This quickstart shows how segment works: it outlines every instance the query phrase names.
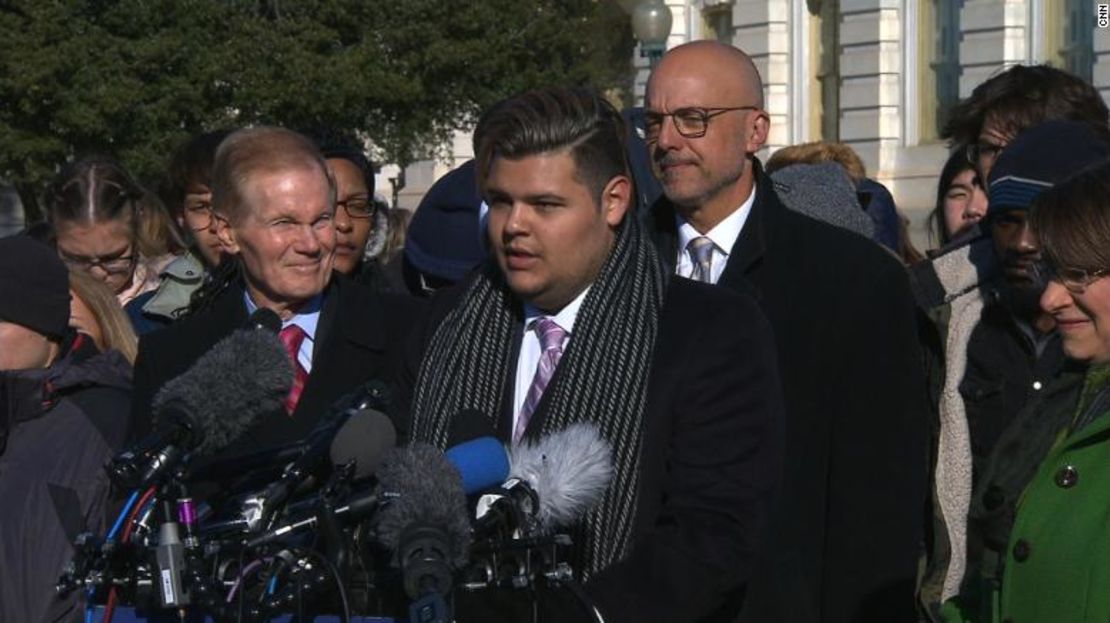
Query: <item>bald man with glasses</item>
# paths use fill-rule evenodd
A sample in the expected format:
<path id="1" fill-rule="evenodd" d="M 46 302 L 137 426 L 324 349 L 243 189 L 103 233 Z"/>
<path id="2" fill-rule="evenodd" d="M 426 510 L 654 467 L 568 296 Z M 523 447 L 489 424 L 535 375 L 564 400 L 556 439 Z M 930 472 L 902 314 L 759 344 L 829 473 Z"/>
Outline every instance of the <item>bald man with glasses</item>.
<path id="1" fill-rule="evenodd" d="M 755 155 L 766 143 L 770 127 L 759 71 L 744 52 L 716 42 L 699 41 L 674 48 L 665 55 L 648 82 L 643 122 L 650 159 L 664 194 L 648 214 L 657 247 L 679 275 L 740 290 L 754 291 L 774 329 L 787 408 L 786 464 L 783 491 L 772 514 L 772 529 L 749 587 L 741 621 L 802 622 L 913 621 L 916 566 L 920 549 L 926 491 L 928 439 L 925 386 L 908 281 L 900 263 L 873 242 L 785 208 Z"/>

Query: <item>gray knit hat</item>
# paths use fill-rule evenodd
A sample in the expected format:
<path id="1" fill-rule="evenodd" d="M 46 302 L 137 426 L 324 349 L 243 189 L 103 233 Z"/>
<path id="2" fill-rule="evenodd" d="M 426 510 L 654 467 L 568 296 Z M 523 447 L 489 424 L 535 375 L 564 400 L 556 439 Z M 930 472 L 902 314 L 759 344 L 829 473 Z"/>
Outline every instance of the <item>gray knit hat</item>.
<path id="1" fill-rule="evenodd" d="M 827 223 L 859 234 L 869 239 L 874 239 L 875 224 L 861 206 L 854 186 L 844 167 L 837 163 L 827 162 L 816 164 L 796 164 L 777 170 L 770 176 L 775 184 L 775 189 L 780 199 L 787 208 Z"/>

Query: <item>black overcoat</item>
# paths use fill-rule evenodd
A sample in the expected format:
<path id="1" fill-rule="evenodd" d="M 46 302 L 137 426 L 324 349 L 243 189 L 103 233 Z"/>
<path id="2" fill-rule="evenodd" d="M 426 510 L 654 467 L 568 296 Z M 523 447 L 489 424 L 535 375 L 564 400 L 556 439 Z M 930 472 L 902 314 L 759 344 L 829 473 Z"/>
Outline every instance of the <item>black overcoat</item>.
<path id="1" fill-rule="evenodd" d="M 584 588 L 607 622 L 668 623 L 702 620 L 729 621 L 742 600 L 781 471 L 783 406 L 771 334 L 767 321 L 752 298 L 676 277 L 670 284 L 660 314 L 645 406 L 643 447 L 639 458 L 640 480 L 632 549 L 627 557 L 595 575 Z M 526 592 L 518 590 L 511 594 L 461 594 L 459 622 L 532 620 Z M 424 329 L 413 336 L 399 395 L 411 394 L 424 346 L 463 292 L 464 284 L 436 297 Z M 540 595 L 539 620 L 562 623 L 586 619 L 567 595 Z M 518 324 L 511 364 L 503 383 L 506 405 L 511 404 L 516 361 L 523 330 Z M 537 439 L 549 410 L 546 400 L 541 399 L 524 435 Z M 508 408 L 490 419 L 503 442 L 511 438 L 511 412 Z"/>
<path id="2" fill-rule="evenodd" d="M 911 293 L 905 271 L 895 258 L 870 240 L 786 209 L 756 160 L 756 198 L 718 284 L 755 293 L 774 330 L 786 403 L 786 459 L 782 493 L 771 520 L 772 532 L 750 583 L 742 621 L 795 623 L 894 622 L 913 620 L 916 567 L 921 549 L 927 481 L 927 403 Z M 677 229 L 674 209 L 663 196 L 647 215 L 657 248 L 672 267 L 676 256 Z"/>
<path id="3" fill-rule="evenodd" d="M 422 301 L 405 296 L 375 293 L 336 272 L 327 289 L 316 333 L 312 369 L 296 408 L 291 416 L 282 411 L 264 417 L 227 448 L 227 455 L 255 451 L 295 442 L 305 437 L 336 400 L 372 379 L 392 381 L 403 358 L 404 346 L 409 331 L 419 319 L 423 310 Z M 162 330 L 142 336 L 135 366 L 133 404 L 139 435 L 150 429 L 151 399 L 162 385 L 184 372 L 216 343 L 246 323 L 248 316 L 241 283 L 230 287 L 213 302 L 211 309 Z"/>

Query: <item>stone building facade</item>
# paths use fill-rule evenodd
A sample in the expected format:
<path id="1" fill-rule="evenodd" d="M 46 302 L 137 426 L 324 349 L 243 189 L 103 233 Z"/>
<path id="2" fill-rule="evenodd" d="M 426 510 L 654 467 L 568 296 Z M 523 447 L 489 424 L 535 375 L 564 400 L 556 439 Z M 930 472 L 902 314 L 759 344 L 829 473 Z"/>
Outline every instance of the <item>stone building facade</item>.
<path id="1" fill-rule="evenodd" d="M 921 245 L 927 244 L 923 223 L 935 200 L 936 179 L 947 156 L 947 145 L 936 136 L 948 107 L 988 77 L 1013 64 L 1049 63 L 1090 79 L 1110 102 L 1110 27 L 1100 26 L 1097 1 L 1085 0 L 665 0 L 674 17 L 668 48 L 691 40 L 715 38 L 735 45 L 750 54 L 763 75 L 766 105 L 773 121 L 768 153 L 781 146 L 817 140 L 837 140 L 850 144 L 864 160 L 870 176 L 886 184 L 913 223 L 913 237 Z M 647 61 L 636 56 L 635 93 L 640 102 L 648 73 Z"/>

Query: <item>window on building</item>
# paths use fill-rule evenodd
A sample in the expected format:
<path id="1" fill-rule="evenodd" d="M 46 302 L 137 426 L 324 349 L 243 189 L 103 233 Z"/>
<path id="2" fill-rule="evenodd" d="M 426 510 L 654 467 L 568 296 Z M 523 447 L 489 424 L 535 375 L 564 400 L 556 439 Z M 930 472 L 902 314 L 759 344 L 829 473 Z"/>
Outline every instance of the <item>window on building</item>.
<path id="1" fill-rule="evenodd" d="M 1086 0 L 1051 0 L 1046 7 L 1047 27 L 1045 32 L 1047 59 L 1053 65 L 1072 73 L 1089 82 L 1093 76 L 1093 52 L 1094 16 L 1092 3 Z"/>
<path id="2" fill-rule="evenodd" d="M 918 5 L 917 23 L 919 66 L 918 76 L 919 84 L 918 92 L 920 116 L 919 137 L 922 142 L 937 140 L 952 107 L 958 102 L 960 68 L 959 59 L 960 25 L 960 12 L 964 2 L 948 0 L 921 0 Z"/>
<path id="3" fill-rule="evenodd" d="M 707 2 L 702 11 L 703 31 L 707 37 L 731 45 L 733 28 L 731 3 L 725 2 L 713 4 Z"/>
<path id="4" fill-rule="evenodd" d="M 820 128 L 820 135 L 814 139 L 832 142 L 839 142 L 839 92 L 840 86 L 839 63 L 839 3 L 835 0 L 807 0 L 807 8 L 811 17 L 809 40 L 818 43 L 811 47 L 810 67 L 815 68 L 810 87 L 810 93 L 820 94 L 820 98 L 810 110 L 810 128 Z"/>

